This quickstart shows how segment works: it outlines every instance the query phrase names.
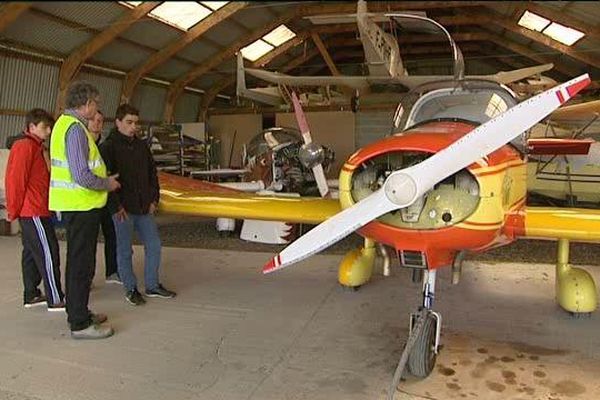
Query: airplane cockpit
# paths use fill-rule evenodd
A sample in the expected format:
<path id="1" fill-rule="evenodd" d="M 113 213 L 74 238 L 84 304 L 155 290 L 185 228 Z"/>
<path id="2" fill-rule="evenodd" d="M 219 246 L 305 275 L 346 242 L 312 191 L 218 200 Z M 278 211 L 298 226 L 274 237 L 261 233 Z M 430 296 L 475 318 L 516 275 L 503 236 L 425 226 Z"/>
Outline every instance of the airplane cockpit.
<path id="1" fill-rule="evenodd" d="M 479 80 L 464 80 L 459 82 L 452 80 L 429 83 L 418 87 L 407 93 L 400 103 L 394 116 L 394 128 L 405 130 L 427 121 L 464 120 L 479 125 L 486 122 L 516 105 L 517 101 L 514 94 L 507 88 L 494 82 Z"/>

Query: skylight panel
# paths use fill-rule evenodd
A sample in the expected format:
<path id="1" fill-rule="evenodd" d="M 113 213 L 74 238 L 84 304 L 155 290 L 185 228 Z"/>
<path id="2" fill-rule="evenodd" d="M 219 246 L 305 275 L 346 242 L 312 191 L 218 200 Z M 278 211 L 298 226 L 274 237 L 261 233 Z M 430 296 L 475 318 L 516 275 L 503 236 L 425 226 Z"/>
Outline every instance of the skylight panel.
<path id="1" fill-rule="evenodd" d="M 553 22 L 542 32 L 546 35 L 559 42 L 569 46 L 573 45 L 573 44 L 586 35 L 582 32 L 565 26 L 557 23 Z"/>
<path id="2" fill-rule="evenodd" d="M 531 30 L 542 32 L 551 22 L 550 20 L 528 11 L 525 11 L 518 23 L 518 25 L 522 26 Z"/>
<path id="3" fill-rule="evenodd" d="M 215 11 L 229 3 L 229 1 L 201 1 L 200 3 L 205 6 L 209 8 L 214 11 Z"/>
<path id="4" fill-rule="evenodd" d="M 184 30 L 188 29 L 212 13 L 212 11 L 196 2 L 192 1 L 175 1 L 171 2 L 164 2 L 149 13 L 150 15 L 179 28 Z"/>
<path id="5" fill-rule="evenodd" d="M 241 54 L 242 52 L 243 57 L 253 62 L 255 61 L 270 51 L 275 47 L 263 40 L 259 39 L 258 40 L 247 46 L 241 49 Z"/>
<path id="6" fill-rule="evenodd" d="M 296 36 L 296 34 L 284 25 L 280 25 L 280 26 L 276 28 L 266 35 L 262 37 L 263 40 L 275 46 L 278 46 L 286 42 Z"/>

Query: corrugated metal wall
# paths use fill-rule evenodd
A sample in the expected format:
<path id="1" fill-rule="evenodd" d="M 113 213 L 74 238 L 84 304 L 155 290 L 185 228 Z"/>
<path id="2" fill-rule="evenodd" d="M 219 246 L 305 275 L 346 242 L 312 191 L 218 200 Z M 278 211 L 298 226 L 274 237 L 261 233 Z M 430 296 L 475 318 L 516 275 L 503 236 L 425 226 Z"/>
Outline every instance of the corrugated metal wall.
<path id="1" fill-rule="evenodd" d="M 135 90 L 131 100 L 131 104 L 140 110 L 140 119 L 144 121 L 153 122 L 158 122 L 162 120 L 166 100 L 167 88 L 160 87 L 152 85 L 140 84 Z"/>
<path id="2" fill-rule="evenodd" d="M 100 109 L 106 117 L 113 118 L 120 101 L 120 96 L 122 83 L 122 79 L 115 77 L 110 77 L 83 72 L 77 75 L 76 80 L 85 80 L 96 86 L 100 90 L 101 102 Z"/>
<path id="3" fill-rule="evenodd" d="M 200 95 L 189 93 L 184 93 L 178 100 L 175 108 L 174 119 L 176 123 L 189 122 L 197 122 L 198 118 L 199 107 L 200 99 Z"/>
<path id="4" fill-rule="evenodd" d="M 17 114 L 24 113 L 33 108 L 39 107 L 53 113 L 58 92 L 59 65 L 19 58 L 3 54 L 0 58 L 0 109 L 13 111 Z M 143 121 L 152 122 L 158 122 L 162 121 L 167 92 L 167 88 L 149 84 L 141 84 L 136 89 L 131 103 L 140 110 L 140 117 Z M 120 95 L 123 78 L 91 73 L 86 71 L 78 74 L 76 79 L 88 81 L 98 87 L 101 95 L 101 110 L 107 118 L 113 119 L 117 108 L 120 102 Z M 196 122 L 199 110 L 200 94 L 186 92 L 178 100 L 175 110 L 175 122 Z M 13 115 L 10 111 L 7 115 L 0 115 L 0 148 L 5 148 L 6 137 L 22 132 L 24 125 L 24 115 Z M 114 124 L 106 121 L 104 132 L 108 132 Z"/>
<path id="5" fill-rule="evenodd" d="M 387 136 L 390 134 L 393 114 L 393 111 L 366 111 L 364 112 L 357 112 L 355 115 L 355 142 L 358 149 L 370 143 Z"/>
<path id="6" fill-rule="evenodd" d="M 37 107 L 53 112 L 57 95 L 59 66 L 10 57 L 2 56 L 0 60 L 0 109 L 16 110 L 25 112 Z M 0 147 L 4 148 L 7 137 L 23 131 L 25 116 L 11 115 L 0 115 Z"/>

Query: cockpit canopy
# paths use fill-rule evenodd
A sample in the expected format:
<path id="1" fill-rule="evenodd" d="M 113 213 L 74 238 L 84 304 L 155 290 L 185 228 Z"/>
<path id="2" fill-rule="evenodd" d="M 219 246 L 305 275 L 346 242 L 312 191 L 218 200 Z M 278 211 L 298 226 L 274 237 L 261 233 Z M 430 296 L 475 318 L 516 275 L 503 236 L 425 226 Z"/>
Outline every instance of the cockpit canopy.
<path id="1" fill-rule="evenodd" d="M 494 82 L 479 80 L 464 80 L 459 82 L 451 80 L 431 83 L 417 87 L 407 94 L 402 100 L 396 111 L 394 118 L 394 127 L 404 130 L 426 121 L 445 120 L 457 119 L 470 121 L 478 125 L 486 122 L 517 104 L 517 100 L 512 92 L 503 86 Z"/>

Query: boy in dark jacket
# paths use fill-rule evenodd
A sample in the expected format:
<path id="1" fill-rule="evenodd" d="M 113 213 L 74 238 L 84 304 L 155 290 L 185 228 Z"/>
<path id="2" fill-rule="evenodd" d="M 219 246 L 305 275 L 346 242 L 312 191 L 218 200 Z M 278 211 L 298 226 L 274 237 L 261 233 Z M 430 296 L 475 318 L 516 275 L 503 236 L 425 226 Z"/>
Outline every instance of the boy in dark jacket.
<path id="1" fill-rule="evenodd" d="M 159 282 L 159 269 L 161 258 L 161 244 L 156 224 L 153 217 L 159 201 L 159 187 L 157 173 L 153 158 L 146 143 L 136 137 L 139 126 L 139 111 L 128 104 L 122 104 L 117 108 L 115 120 L 116 127 L 100 146 L 100 151 L 110 174 L 119 174 L 120 190 L 109 195 L 108 206 L 113 218 L 117 240 L 117 255 L 118 273 L 126 290 L 126 300 L 134 305 L 144 304 L 145 300 L 138 290 L 136 278 L 132 266 L 132 237 L 134 228 L 144 245 L 145 257 L 145 292 L 148 297 L 175 298 L 175 293 L 163 287 Z"/>
<path id="2" fill-rule="evenodd" d="M 14 220 L 18 218 L 22 234 L 23 251 L 22 256 L 22 268 L 24 291 L 24 308 L 47 304 L 49 311 L 65 311 L 64 296 L 61 286 L 59 249 L 48 205 L 48 197 L 50 177 L 48 161 L 45 152 L 43 141 L 50 136 L 52 126 L 54 122 L 52 116 L 42 109 L 33 109 L 26 116 L 26 128 L 24 134 L 16 139 L 12 144 L 7 165 L 5 180 L 8 220 Z M 44 297 L 38 287 L 43 278 L 45 295 Z"/>

